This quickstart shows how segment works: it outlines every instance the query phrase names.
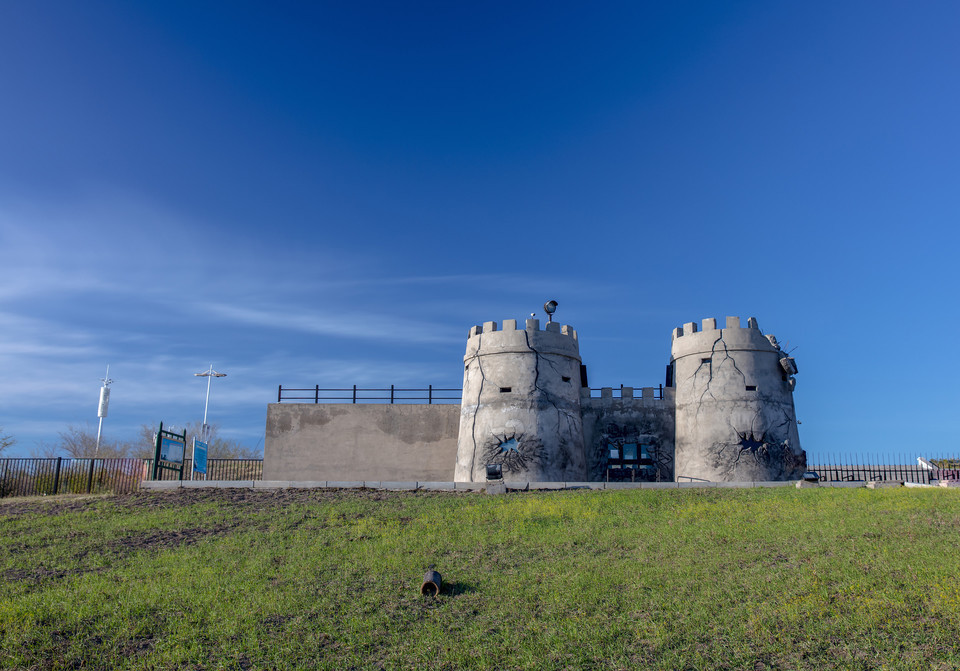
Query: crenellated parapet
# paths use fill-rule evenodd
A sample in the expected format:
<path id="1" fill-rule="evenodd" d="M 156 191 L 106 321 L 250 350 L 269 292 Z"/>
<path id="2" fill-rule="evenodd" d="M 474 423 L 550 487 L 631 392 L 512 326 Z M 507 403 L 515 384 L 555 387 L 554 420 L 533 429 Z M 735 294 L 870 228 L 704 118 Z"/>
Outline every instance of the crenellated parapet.
<path id="1" fill-rule="evenodd" d="M 703 319 L 701 323 L 689 322 L 673 330 L 671 353 L 675 360 L 683 357 L 713 349 L 717 342 L 721 342 L 729 350 L 751 351 L 776 353 L 780 350 L 760 331 L 756 317 L 749 318 L 745 327 L 741 325 L 741 318 L 736 316 L 727 316 L 722 326 L 718 325 L 718 320 L 714 318 Z"/>
<path id="2" fill-rule="evenodd" d="M 485 322 L 482 326 L 476 325 L 469 330 L 465 356 L 465 361 L 481 351 L 485 354 L 502 353 L 527 353 L 535 351 L 545 354 L 553 354 L 572 357 L 579 360 L 579 347 L 577 331 L 568 325 L 562 325 L 556 322 L 548 322 L 542 331 L 540 327 L 540 320 L 532 318 L 526 320 L 523 328 L 518 328 L 518 322 L 514 319 L 503 320 L 500 330 L 496 321 Z"/>

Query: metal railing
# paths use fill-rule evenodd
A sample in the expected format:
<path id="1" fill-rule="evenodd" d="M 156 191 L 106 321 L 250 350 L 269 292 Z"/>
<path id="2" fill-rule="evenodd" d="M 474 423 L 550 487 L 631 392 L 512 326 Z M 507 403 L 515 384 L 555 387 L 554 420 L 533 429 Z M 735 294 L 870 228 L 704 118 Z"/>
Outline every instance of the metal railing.
<path id="1" fill-rule="evenodd" d="M 318 385 L 311 388 L 284 388 L 281 384 L 278 388 L 277 402 L 340 403 L 379 403 L 396 404 L 425 402 L 429 404 L 450 403 L 461 403 L 462 390 L 458 388 L 438 388 L 431 385 L 426 388 L 402 388 L 392 385 L 388 388 L 361 388 L 355 385 L 350 388 L 322 388 Z"/>
<path id="2" fill-rule="evenodd" d="M 116 458 L 112 459 L 55 457 L 51 458 L 0 458 L 0 497 L 66 494 L 108 493 L 121 494 L 136 491 L 143 480 L 149 479 L 153 463 L 153 459 L 127 458 Z M 207 480 L 262 480 L 262 459 L 208 459 Z M 160 479 L 177 479 L 177 473 L 164 471 Z M 192 464 L 188 458 L 184 465 L 185 478 L 189 476 Z"/>
<path id="3" fill-rule="evenodd" d="M 841 464 L 838 460 L 828 459 L 821 463 L 816 460 L 808 460 L 807 470 L 817 473 L 821 481 L 831 482 L 852 481 L 877 481 L 900 480 L 911 483 L 928 484 L 934 480 L 960 480 L 960 470 L 936 468 L 930 469 L 920 465 L 914 461 L 892 459 L 880 460 L 875 464 L 870 464 L 868 460 L 857 459 L 858 463 Z"/>
<path id="4" fill-rule="evenodd" d="M 243 481 L 258 480 L 262 479 L 263 465 L 263 458 L 255 459 L 208 459 L 206 477 L 200 474 L 193 474 L 193 480 Z M 192 469 L 192 462 L 190 458 L 184 458 L 184 480 L 189 480 Z M 159 480 L 178 480 L 178 474 L 172 471 L 161 471 Z M 153 459 L 144 459 L 148 469 L 152 469 Z"/>
<path id="5" fill-rule="evenodd" d="M 358 404 L 367 403 L 377 403 L 394 404 L 426 402 L 430 404 L 445 403 L 461 403 L 463 391 L 459 388 L 441 388 L 430 386 L 426 388 L 403 388 L 392 385 L 388 388 L 362 388 L 355 385 L 349 388 L 324 388 L 317 386 L 306 388 L 292 388 L 278 385 L 277 402 L 336 403 Z M 632 387 L 632 396 L 624 395 L 624 386 L 618 387 L 589 388 L 591 398 L 600 398 L 607 394 L 614 398 L 641 398 L 644 387 Z M 654 399 L 663 399 L 663 385 L 651 387 Z"/>
<path id="6" fill-rule="evenodd" d="M 126 493 L 136 490 L 144 477 L 143 460 L 139 459 L 8 458 L 0 460 L 0 497 L 15 496 L 48 495 L 70 493 L 76 494 L 109 492 Z"/>

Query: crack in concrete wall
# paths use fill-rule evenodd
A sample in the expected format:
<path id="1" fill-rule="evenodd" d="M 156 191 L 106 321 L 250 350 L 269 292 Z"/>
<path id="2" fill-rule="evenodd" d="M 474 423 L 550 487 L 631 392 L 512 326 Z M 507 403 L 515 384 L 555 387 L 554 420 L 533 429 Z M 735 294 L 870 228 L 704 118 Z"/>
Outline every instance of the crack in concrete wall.
<path id="1" fill-rule="evenodd" d="M 479 409 L 482 396 L 484 383 L 486 382 L 486 377 L 482 365 L 482 360 L 480 356 L 483 342 L 483 337 L 481 333 L 478 337 L 478 343 L 475 357 L 480 375 L 480 382 L 477 397 L 477 409 Z M 476 423 L 477 423 L 477 410 L 474 410 L 471 431 L 471 436 L 473 445 L 472 450 L 470 472 L 474 473 L 476 465 L 475 461 L 477 450 Z"/>

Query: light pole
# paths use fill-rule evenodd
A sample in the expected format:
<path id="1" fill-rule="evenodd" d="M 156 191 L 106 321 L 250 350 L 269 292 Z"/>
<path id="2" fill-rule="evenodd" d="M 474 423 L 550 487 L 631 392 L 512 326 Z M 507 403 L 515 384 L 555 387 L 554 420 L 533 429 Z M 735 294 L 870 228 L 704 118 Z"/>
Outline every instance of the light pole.
<path id="1" fill-rule="evenodd" d="M 101 438 L 103 420 L 107 415 L 109 402 L 110 390 L 109 385 L 114 381 L 109 378 L 109 365 L 107 365 L 106 373 L 105 377 L 101 379 L 102 383 L 98 407 L 98 430 L 95 448 L 95 459 L 98 455 Z"/>
<path id="2" fill-rule="evenodd" d="M 206 442 L 208 438 L 207 414 L 209 402 L 211 383 L 213 377 L 225 377 L 226 373 L 220 373 L 213 370 L 212 363 L 208 370 L 200 373 L 196 373 L 195 376 L 208 378 L 203 423 L 201 429 L 201 436 L 203 441 Z"/>

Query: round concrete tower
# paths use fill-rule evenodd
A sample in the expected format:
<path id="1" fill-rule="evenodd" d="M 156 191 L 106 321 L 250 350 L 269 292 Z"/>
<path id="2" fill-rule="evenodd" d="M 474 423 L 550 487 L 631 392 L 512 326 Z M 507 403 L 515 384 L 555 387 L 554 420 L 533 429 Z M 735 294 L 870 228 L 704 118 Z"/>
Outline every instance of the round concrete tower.
<path id="1" fill-rule="evenodd" d="M 539 319 L 528 319 L 524 329 L 518 331 L 516 320 L 505 320 L 500 331 L 495 321 L 470 329 L 464 360 L 464 379 L 455 481 L 485 481 L 487 464 L 501 464 L 504 480 L 545 481 L 582 481 L 587 477 L 580 406 L 580 358 L 576 331 L 551 321 L 541 332 Z"/>
<path id="2" fill-rule="evenodd" d="M 806 466 L 806 457 L 800 447 L 793 398 L 796 370 L 795 361 L 781 350 L 774 335 L 762 335 L 755 318 L 750 318 L 746 328 L 741 328 L 740 317 L 727 317 L 725 328 L 717 328 L 716 319 L 703 319 L 701 330 L 693 321 L 673 331 L 672 359 L 676 393 L 675 475 L 678 480 L 741 481 L 799 480 Z"/>

